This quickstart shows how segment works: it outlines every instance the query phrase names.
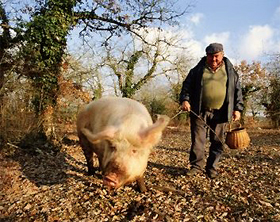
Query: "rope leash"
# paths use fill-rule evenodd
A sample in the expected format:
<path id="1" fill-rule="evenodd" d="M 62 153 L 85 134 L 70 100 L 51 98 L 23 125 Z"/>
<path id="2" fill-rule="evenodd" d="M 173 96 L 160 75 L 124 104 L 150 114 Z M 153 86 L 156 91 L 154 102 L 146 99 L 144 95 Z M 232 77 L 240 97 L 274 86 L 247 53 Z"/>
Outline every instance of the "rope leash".
<path id="1" fill-rule="evenodd" d="M 187 113 L 187 111 L 180 110 L 179 112 L 169 119 L 172 120 L 178 116 L 183 113 Z"/>
<path id="2" fill-rule="evenodd" d="M 206 122 L 201 116 L 197 115 L 194 111 L 190 110 L 189 112 L 191 113 L 203 122 L 207 128 L 213 132 L 216 136 L 223 146 L 224 148 L 226 147 L 225 144 L 215 132 Z M 188 111 L 185 111 L 181 110 L 171 118 L 171 120 L 175 118 L 179 115 L 183 113 L 188 113 Z"/>

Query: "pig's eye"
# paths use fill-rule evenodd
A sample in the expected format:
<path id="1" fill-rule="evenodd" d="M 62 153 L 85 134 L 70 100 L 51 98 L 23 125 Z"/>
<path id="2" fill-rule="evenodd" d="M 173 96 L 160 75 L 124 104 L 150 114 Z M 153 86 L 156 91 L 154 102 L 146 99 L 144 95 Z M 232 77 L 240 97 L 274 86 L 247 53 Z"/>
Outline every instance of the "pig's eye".
<path id="1" fill-rule="evenodd" d="M 138 150 L 134 149 L 132 151 L 133 154 L 137 153 L 137 151 Z"/>
<path id="2" fill-rule="evenodd" d="M 110 148 L 112 151 L 116 151 L 116 146 L 115 146 L 111 144 L 110 143 Z"/>

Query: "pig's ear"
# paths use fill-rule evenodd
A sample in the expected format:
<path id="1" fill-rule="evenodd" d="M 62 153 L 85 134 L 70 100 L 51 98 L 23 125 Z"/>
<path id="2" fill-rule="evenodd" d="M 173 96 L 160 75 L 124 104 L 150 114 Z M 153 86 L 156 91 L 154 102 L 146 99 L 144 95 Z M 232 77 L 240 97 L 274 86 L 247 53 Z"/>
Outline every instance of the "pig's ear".
<path id="1" fill-rule="evenodd" d="M 158 115 L 158 118 L 156 122 L 152 125 L 145 129 L 140 132 L 139 133 L 140 139 L 142 143 L 154 145 L 159 142 L 160 138 L 161 138 L 162 132 L 168 124 L 170 119 L 168 116 L 164 115 Z"/>
<path id="2" fill-rule="evenodd" d="M 116 131 L 117 133 L 117 128 L 113 127 L 109 127 L 104 130 L 98 133 L 94 134 L 89 130 L 86 128 L 82 128 L 81 131 L 87 138 L 91 143 L 98 143 L 102 140 L 108 139 L 109 140 L 113 139 L 115 135 Z"/>

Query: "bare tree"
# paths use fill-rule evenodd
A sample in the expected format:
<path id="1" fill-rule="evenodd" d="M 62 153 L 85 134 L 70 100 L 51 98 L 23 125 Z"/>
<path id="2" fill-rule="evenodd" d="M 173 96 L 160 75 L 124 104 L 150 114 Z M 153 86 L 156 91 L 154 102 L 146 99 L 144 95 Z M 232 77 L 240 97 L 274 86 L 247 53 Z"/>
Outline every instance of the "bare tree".
<path id="1" fill-rule="evenodd" d="M 1 63 L 0 68 L 0 89 L 3 85 L 6 65 L 13 66 L 14 60 L 6 59 L 7 63 L 4 65 L 2 58 L 4 54 L 17 46 L 18 52 L 16 51 L 21 63 L 21 68 L 14 73 L 20 76 L 24 75 L 30 79 L 34 90 L 33 100 L 33 106 L 38 116 L 43 118 L 46 128 L 52 121 L 53 110 L 56 105 L 60 87 L 59 82 L 61 75 L 61 68 L 65 54 L 67 45 L 67 37 L 70 31 L 75 27 L 79 27 L 81 30 L 80 34 L 85 38 L 93 33 L 98 33 L 105 38 L 103 46 L 108 46 L 113 36 L 123 36 L 129 33 L 134 35 L 143 41 L 146 41 L 140 31 L 151 26 L 161 27 L 165 24 L 175 25 L 181 15 L 187 12 L 187 8 L 176 10 L 175 5 L 176 0 L 126 0 L 122 1 L 110 0 L 83 0 L 79 1 L 75 0 L 41 0 L 27 1 L 23 4 L 18 0 L 14 0 L 0 3 L 0 20 L 2 31 L 0 34 L 0 41 L 1 45 L 0 54 Z M 123 91 L 125 95 L 130 96 L 154 75 L 159 54 L 153 55 L 154 63 L 151 61 L 150 73 L 139 80 L 136 84 L 129 76 L 129 70 L 134 70 L 135 59 L 137 60 L 138 54 L 134 54 L 131 59 L 126 60 L 129 62 L 126 73 L 128 77 L 125 83 L 125 88 L 128 92 Z M 21 7 L 15 5 L 13 1 L 17 1 L 22 7 L 19 13 L 9 17 L 11 13 L 5 11 L 11 9 L 13 10 Z M 12 3 L 14 7 L 10 7 Z M 13 31 L 14 35 L 10 35 Z"/>
<path id="2" fill-rule="evenodd" d="M 267 116 L 271 119 L 273 123 L 276 128 L 279 128 L 280 124 L 280 96 L 279 98 L 280 90 L 280 54 L 276 54 L 271 57 L 271 61 L 267 64 L 267 68 L 269 72 L 270 76 L 269 81 L 269 87 L 266 91 L 265 98 L 263 102 L 263 104 L 265 107 Z"/>
<path id="3" fill-rule="evenodd" d="M 81 28 L 80 34 L 84 37 L 89 36 L 93 33 L 98 33 L 102 36 L 106 36 L 104 41 L 104 45 L 108 45 L 110 39 L 114 36 L 120 36 L 127 33 L 131 33 L 145 41 L 139 30 L 153 25 L 159 27 L 165 24 L 173 25 L 177 23 L 180 16 L 186 13 L 190 5 L 187 5 L 185 9 L 180 8 L 176 10 L 176 1 L 170 0 L 127 0 L 123 1 L 109 0 L 97 0 L 93 1 L 85 0 L 81 1 L 71 0 L 50 0 L 42 1 L 40 0 L 28 1 L 23 4 L 19 0 L 18 4 L 23 8 L 13 18 L 8 16 L 5 10 L 5 6 L 10 9 L 21 8 L 15 4 L 15 0 L 0 5 L 1 25 L 3 31 L 0 37 L 1 49 L 0 56 L 2 56 L 5 49 L 10 49 L 12 44 L 22 43 L 23 48 L 21 57 L 24 59 L 24 69 L 20 71 L 23 72 L 34 81 L 34 86 L 38 88 L 38 93 L 36 101 L 42 100 L 40 103 L 43 107 L 36 106 L 39 112 L 43 111 L 48 105 L 54 105 L 57 91 L 60 68 L 65 52 L 67 42 L 66 38 L 72 28 L 77 27 Z M 3 72 L 1 69 L 0 88 L 3 84 Z M 16 34 L 13 39 L 10 34 L 13 30 Z M 42 99 L 40 95 L 45 95 Z"/>
<path id="4" fill-rule="evenodd" d="M 180 67 L 182 67 L 183 55 L 184 48 L 175 47 L 178 43 L 180 39 L 178 36 L 170 36 L 167 40 L 166 33 L 158 30 L 150 30 L 150 35 L 143 35 L 146 41 L 140 41 L 139 38 L 132 37 L 132 40 L 125 45 L 116 45 L 113 47 L 106 47 L 106 54 L 103 58 L 102 62 L 105 66 L 110 68 L 112 79 L 114 80 L 115 92 L 121 94 L 122 97 L 133 97 L 137 91 L 141 89 L 146 83 L 154 79 L 160 79 L 166 82 L 166 77 L 173 79 L 180 71 Z M 116 53 L 116 49 L 118 47 L 118 53 Z"/>
<path id="5" fill-rule="evenodd" d="M 237 70 L 240 76 L 244 103 L 244 110 L 242 114 L 242 120 L 243 122 L 247 111 L 250 109 L 251 113 L 254 118 L 260 111 L 262 102 L 262 95 L 267 87 L 269 83 L 269 78 L 267 70 L 263 67 L 262 66 L 260 62 L 253 62 L 252 64 L 248 64 L 246 61 L 242 61 L 240 65 L 236 66 L 236 70 Z"/>
<path id="6" fill-rule="evenodd" d="M 77 5 L 77 9 L 74 13 L 77 22 L 82 28 L 81 35 L 85 36 L 90 35 L 91 32 L 96 32 L 103 31 L 100 33 L 104 34 L 104 31 L 109 34 L 106 39 L 105 44 L 106 46 L 108 40 L 115 35 L 120 36 L 124 32 L 128 32 L 132 33 L 145 41 L 145 39 L 138 31 L 138 30 L 149 27 L 153 24 L 159 27 L 165 24 L 175 25 L 178 24 L 178 18 L 186 13 L 193 5 L 187 3 L 185 8 L 176 8 L 176 1 L 172 0 L 127 0 L 123 1 L 109 0 L 98 0 L 96 1 L 83 1 Z"/>

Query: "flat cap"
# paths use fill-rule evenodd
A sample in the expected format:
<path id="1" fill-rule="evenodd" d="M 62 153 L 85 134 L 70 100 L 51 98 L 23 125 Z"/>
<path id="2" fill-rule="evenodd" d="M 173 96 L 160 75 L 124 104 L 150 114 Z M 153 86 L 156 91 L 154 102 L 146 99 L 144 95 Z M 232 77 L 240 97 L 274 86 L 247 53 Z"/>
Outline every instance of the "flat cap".
<path id="1" fill-rule="evenodd" d="M 223 45 L 219 43 L 212 43 L 206 47 L 206 53 L 208 54 L 212 54 L 217 53 L 223 51 Z"/>

